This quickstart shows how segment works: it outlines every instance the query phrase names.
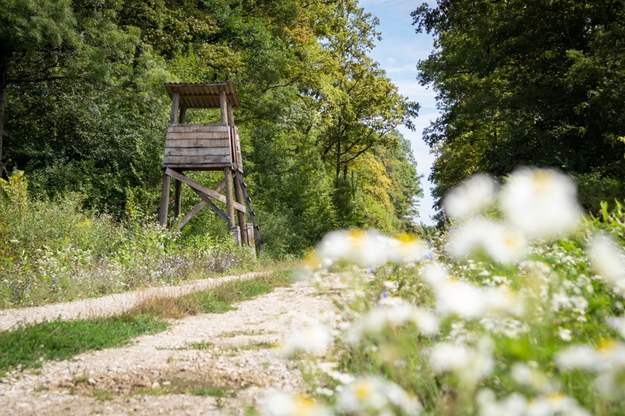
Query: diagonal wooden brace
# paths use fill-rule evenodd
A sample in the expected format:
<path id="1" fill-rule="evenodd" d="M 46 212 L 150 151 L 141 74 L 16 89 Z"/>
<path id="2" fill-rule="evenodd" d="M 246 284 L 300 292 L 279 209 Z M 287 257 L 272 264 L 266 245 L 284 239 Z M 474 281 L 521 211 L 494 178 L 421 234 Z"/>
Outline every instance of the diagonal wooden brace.
<path id="1" fill-rule="evenodd" d="M 209 188 L 199 184 L 189 178 L 181 173 L 175 171 L 167 167 L 165 174 L 174 178 L 186 184 L 195 190 L 200 192 L 210 198 L 215 199 L 225 204 L 226 202 L 226 197 L 223 195 Z M 237 202 L 233 202 L 234 207 L 235 209 L 244 213 L 246 212 L 246 207 L 242 204 Z"/>

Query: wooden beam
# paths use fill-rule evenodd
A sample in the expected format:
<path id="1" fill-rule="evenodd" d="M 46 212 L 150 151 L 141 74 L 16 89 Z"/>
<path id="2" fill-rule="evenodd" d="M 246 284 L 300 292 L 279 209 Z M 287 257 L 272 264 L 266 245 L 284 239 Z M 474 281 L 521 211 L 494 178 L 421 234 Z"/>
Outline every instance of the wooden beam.
<path id="1" fill-rule="evenodd" d="M 180 98 L 180 94 L 175 92 L 172 98 L 172 107 L 170 117 L 170 124 L 175 125 L 177 124 L 178 118 L 177 118 L 179 106 Z"/>
<path id="2" fill-rule="evenodd" d="M 225 181 L 221 181 L 214 190 L 216 192 L 220 192 L 224 189 L 225 185 Z"/>
<path id="3" fill-rule="evenodd" d="M 167 169 L 164 173 L 163 178 L 162 194 L 159 212 L 159 223 L 163 226 L 167 226 L 168 207 L 169 203 L 170 185 L 171 178 L 167 171 L 171 169 Z"/>
<path id="4" fill-rule="evenodd" d="M 175 183 L 175 187 L 174 206 L 174 217 L 176 220 L 180 216 L 181 208 L 181 203 L 182 189 L 181 185 L 182 183 L 176 179 Z"/>
<path id="5" fill-rule="evenodd" d="M 227 223 L 231 222 L 230 221 L 230 220 L 226 213 L 225 213 L 211 201 L 209 197 L 199 191 L 194 189 L 196 193 L 205 204 L 206 205 L 210 208 Z"/>
<path id="6" fill-rule="evenodd" d="M 216 156 L 216 160 L 217 158 L 226 156 L 229 157 L 229 148 L 221 147 L 183 147 L 179 146 L 175 147 L 171 147 L 167 146 L 165 149 L 165 156 Z"/>
<path id="7" fill-rule="evenodd" d="M 230 127 L 234 127 L 234 122 L 233 107 L 231 103 L 229 103 L 227 104 L 228 116 L 228 124 Z"/>
<path id="8" fill-rule="evenodd" d="M 229 218 L 228 225 L 229 229 L 235 228 L 234 213 L 234 204 L 235 202 L 233 196 L 233 178 L 232 171 L 229 167 L 224 169 L 225 183 L 226 205 L 226 212 Z"/>
<path id="9" fill-rule="evenodd" d="M 167 168 L 165 172 L 168 175 L 186 184 L 192 188 L 199 191 L 203 193 L 209 197 L 217 200 L 225 204 L 226 202 L 226 197 L 223 195 L 197 183 L 184 175 L 169 168 Z M 246 207 L 240 203 L 234 202 L 234 208 L 242 212 L 246 212 Z"/>
<path id="10" fill-rule="evenodd" d="M 209 133 L 223 133 L 227 137 L 228 132 L 230 128 L 227 124 L 223 123 L 211 124 L 186 124 L 182 125 L 168 126 L 167 132 L 190 133 L 198 132 Z"/>
<path id="11" fill-rule="evenodd" d="M 243 244 L 249 245 L 247 233 L 246 221 L 245 217 L 245 213 L 238 211 L 237 216 L 238 223 L 241 231 L 241 239 Z M 236 201 L 243 204 L 245 203 L 245 200 L 243 190 L 243 185 L 240 178 L 237 173 L 234 177 L 235 191 Z"/>
<path id="12" fill-rule="evenodd" d="M 187 107 L 183 105 L 180 108 L 179 116 L 178 120 L 178 124 L 184 124 L 186 116 L 186 113 Z"/>
<path id="13" fill-rule="evenodd" d="M 221 123 L 228 124 L 227 103 L 227 98 L 226 91 L 222 90 L 219 97 L 220 101 L 221 119 Z"/>
<path id="14" fill-rule="evenodd" d="M 186 214 L 178 224 L 176 228 L 177 231 L 179 231 L 196 215 L 207 205 L 203 200 L 194 206 L 190 212 Z"/>

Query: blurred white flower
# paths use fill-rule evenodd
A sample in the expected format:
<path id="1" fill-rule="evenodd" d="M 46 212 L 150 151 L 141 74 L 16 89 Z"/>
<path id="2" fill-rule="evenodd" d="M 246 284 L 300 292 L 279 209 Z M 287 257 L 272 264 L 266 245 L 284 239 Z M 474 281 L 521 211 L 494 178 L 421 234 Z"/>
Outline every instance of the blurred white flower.
<path id="1" fill-rule="evenodd" d="M 527 250 L 527 243 L 524 235 L 516 230 L 503 224 L 480 217 L 476 217 L 461 225 L 449 235 L 447 250 L 451 256 L 457 258 L 463 258 L 481 250 L 485 252 L 495 261 L 502 264 L 510 264 L 520 262 L 524 257 Z"/>
<path id="2" fill-rule="evenodd" d="M 434 315 L 411 304 L 399 298 L 384 298 L 380 304 L 366 313 L 350 327 L 347 333 L 347 341 L 353 345 L 358 344 L 365 334 L 376 334 L 381 332 L 387 328 L 393 328 L 404 324 L 410 322 L 415 324 L 420 332 L 425 335 L 432 335 L 438 332 L 439 325 L 438 320 Z"/>
<path id="3" fill-rule="evenodd" d="M 553 416 L 557 415 L 578 416 L 590 416 L 589 412 L 578 404 L 575 399 L 558 393 L 553 393 L 529 399 L 518 393 L 514 393 L 499 401 L 491 390 L 485 389 L 478 392 L 477 399 L 481 416 Z"/>
<path id="4" fill-rule="evenodd" d="M 356 379 L 355 381 L 347 385 L 339 392 L 336 403 L 339 410 L 348 414 L 388 415 L 396 413 L 392 409 L 397 409 L 404 414 L 415 415 L 419 414 L 421 410 L 421 405 L 417 399 L 407 394 L 401 387 L 396 384 L 376 376 L 369 376 Z"/>
<path id="5" fill-rule="evenodd" d="M 591 414 L 577 403 L 575 399 L 558 393 L 552 393 L 547 395 L 534 398 L 528 402 L 527 415 L 538 416 L 552 416 L 556 415 L 579 416 L 590 416 Z"/>
<path id="6" fill-rule="evenodd" d="M 500 206 L 508 222 L 531 238 L 551 238 L 561 236 L 574 230 L 577 226 L 582 215 L 582 209 L 578 202 L 575 183 L 567 176 L 553 169 L 540 169 L 523 167 L 514 171 L 500 193 Z"/>
<path id="7" fill-rule="evenodd" d="M 480 321 L 480 325 L 491 334 L 499 336 L 505 336 L 509 338 L 517 338 L 522 334 L 529 332 L 529 325 L 525 322 L 521 321 L 517 319 L 501 317 L 502 316 L 491 316 L 493 317 L 482 318 Z"/>
<path id="8" fill-rule="evenodd" d="M 555 362 L 558 367 L 563 370 L 583 370 L 595 372 L 605 372 L 625 369 L 625 344 L 609 339 L 607 339 L 600 342 L 596 348 L 588 345 L 573 345 L 559 352 L 555 358 Z"/>
<path id="9" fill-rule="evenodd" d="M 492 288 L 488 287 L 482 288 L 471 283 L 450 277 L 444 267 L 437 263 L 430 263 L 423 269 L 423 279 L 432 286 L 436 299 L 436 305 L 437 311 L 444 316 L 449 315 L 456 315 L 470 319 L 481 318 L 490 313 L 501 314 L 522 315 L 524 311 L 524 306 L 521 299 L 504 286 Z"/>
<path id="10" fill-rule="evenodd" d="M 460 185 L 450 191 L 444 198 L 442 202 L 443 207 L 446 213 L 450 218 L 457 219 L 461 219 L 476 215 L 495 202 L 497 189 L 497 184 L 493 178 L 485 174 L 477 174 L 472 176 Z"/>
<path id="11" fill-rule="evenodd" d="M 608 324 L 613 330 L 617 331 L 622 338 L 625 338 L 625 317 L 609 317 L 606 319 Z"/>
<path id="12" fill-rule="evenodd" d="M 388 262 L 393 262 L 405 264 L 420 261 L 429 251 L 428 245 L 418 238 L 402 234 L 399 238 L 392 238 L 373 230 L 368 231 L 358 230 L 339 230 L 328 233 L 318 245 L 312 263 L 327 268 L 334 264 L 342 261 L 351 263 L 366 269 L 374 269 L 383 265 Z"/>
<path id="13" fill-rule="evenodd" d="M 620 294 L 625 294 L 625 254 L 619 245 L 610 237 L 604 234 L 596 234 L 591 240 L 589 244 L 588 253 L 593 269 L 611 285 Z"/>
<path id="14" fill-rule="evenodd" d="M 555 362 L 558 367 L 564 370 L 570 370 L 574 369 L 589 370 L 593 369 L 598 362 L 598 357 L 593 347 L 586 345 L 573 345 L 559 352 L 555 358 Z"/>
<path id="15" fill-rule="evenodd" d="M 469 319 L 483 317 L 487 312 L 487 299 L 485 290 L 465 281 L 455 280 L 449 279 L 445 284 L 434 288 L 436 299 L 437 311 L 444 316 L 449 315 L 457 315 Z"/>
<path id="16" fill-rule="evenodd" d="M 488 338 L 483 338 L 479 340 L 476 348 L 472 348 L 462 344 L 445 343 L 447 342 L 435 344 L 431 349 L 429 355 L 429 363 L 432 370 L 438 373 L 450 372 L 455 374 L 464 382 L 471 386 L 475 385 L 483 378 L 488 376 L 493 372 L 495 365 L 492 355 L 493 347 L 492 341 Z"/>
<path id="17" fill-rule="evenodd" d="M 519 262 L 525 257 L 527 250 L 527 242 L 525 236 L 516 230 L 501 224 L 497 224 L 484 233 L 484 248 L 487 254 L 495 261 L 501 264 L 514 264 Z"/>
<path id="18" fill-rule="evenodd" d="M 402 234 L 395 238 L 388 238 L 387 243 L 388 257 L 388 261 L 402 264 L 415 263 L 424 259 L 430 249 L 428 245 L 422 240 L 414 236 L 406 234 Z"/>
<path id="19" fill-rule="evenodd" d="M 563 341 L 568 342 L 570 342 L 572 339 L 572 331 L 568 329 L 564 328 L 559 328 L 558 333 L 559 338 Z"/>
<path id="20" fill-rule="evenodd" d="M 441 264 L 437 262 L 432 262 L 425 265 L 423 269 L 422 276 L 424 280 L 434 288 L 435 288 L 445 283 L 449 279 L 449 274 L 446 268 Z"/>
<path id="21" fill-rule="evenodd" d="M 550 380 L 544 373 L 537 369 L 530 367 L 527 363 L 516 362 L 511 369 L 511 377 L 518 383 L 530 387 L 539 392 L 544 393 L 551 393 L 557 391 L 560 387 L 558 383 Z"/>
<path id="22" fill-rule="evenodd" d="M 317 364 L 317 368 L 323 373 L 342 384 L 347 384 L 352 382 L 355 380 L 354 376 L 348 373 L 342 372 L 338 370 L 338 363 L 334 362 L 321 362 Z"/>
<path id="23" fill-rule="evenodd" d="M 281 348 L 281 353 L 287 356 L 291 356 L 300 352 L 309 353 L 316 355 L 322 355 L 326 353 L 332 342 L 332 336 L 330 330 L 326 327 L 320 324 L 310 324 L 292 334 L 285 340 L 283 340 Z"/>
<path id="24" fill-rule="evenodd" d="M 484 233 L 489 233 L 490 229 L 494 226 L 494 222 L 482 217 L 476 217 L 460 225 L 451 231 L 448 237 L 447 251 L 453 258 L 462 259 L 482 249 L 484 245 Z"/>
<path id="25" fill-rule="evenodd" d="M 276 391 L 269 393 L 261 402 L 260 409 L 260 414 L 264 416 L 330 416 L 333 414 L 330 409 L 308 398 L 300 396 L 295 396 L 281 392 Z"/>
<path id="26" fill-rule="evenodd" d="M 527 399 L 522 395 L 518 393 L 514 393 L 505 398 L 500 401 L 497 400 L 494 392 L 488 389 L 483 389 L 478 392 L 476 399 L 480 410 L 480 416 L 523 416 L 527 415 Z"/>

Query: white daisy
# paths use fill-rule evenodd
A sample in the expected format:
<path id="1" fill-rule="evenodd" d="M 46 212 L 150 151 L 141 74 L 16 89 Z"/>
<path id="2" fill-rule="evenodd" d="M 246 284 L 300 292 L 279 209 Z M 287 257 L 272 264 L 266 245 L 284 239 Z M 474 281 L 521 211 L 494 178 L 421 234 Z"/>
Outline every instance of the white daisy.
<path id="1" fill-rule="evenodd" d="M 553 169 L 540 169 L 523 167 L 516 170 L 512 174 L 500 193 L 500 206 L 507 220 L 530 238 L 551 238 L 560 236 L 570 232 L 577 226 L 582 215 L 582 210 L 577 200 L 576 187 L 573 181 L 567 176 Z"/>

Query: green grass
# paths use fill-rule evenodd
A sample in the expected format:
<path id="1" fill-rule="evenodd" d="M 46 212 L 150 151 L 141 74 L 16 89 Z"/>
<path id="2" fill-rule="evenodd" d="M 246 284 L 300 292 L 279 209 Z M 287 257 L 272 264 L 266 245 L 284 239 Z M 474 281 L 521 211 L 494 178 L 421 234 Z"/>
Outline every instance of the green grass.
<path id="1" fill-rule="evenodd" d="M 221 398 L 226 397 L 232 397 L 236 394 L 236 390 L 231 388 L 218 387 L 212 386 L 194 386 L 188 390 L 188 394 L 189 393 L 196 396 Z"/>
<path id="2" fill-rule="evenodd" d="M 180 318 L 201 313 L 222 313 L 233 309 L 233 303 L 244 301 L 272 291 L 275 287 L 288 285 L 292 280 L 289 271 L 278 271 L 250 280 L 230 282 L 208 290 L 197 292 L 177 298 L 153 298 L 146 300 L 129 312 L 121 316 L 86 320 L 63 321 L 58 320 L 22 326 L 10 331 L 0 332 L 0 376 L 14 368 L 38 368 L 46 360 L 65 360 L 83 352 L 119 346 L 138 336 L 160 332 L 168 326 L 165 318 Z"/>
<path id="3" fill-rule="evenodd" d="M 237 389 L 229 387 L 219 386 L 215 386 L 209 383 L 197 383 L 182 380 L 172 382 L 170 385 L 153 388 L 147 388 L 143 387 L 133 388 L 129 395 L 146 396 L 158 396 L 174 394 L 188 394 L 196 396 L 206 397 L 223 398 L 232 397 L 236 395 Z M 101 395 L 102 393 L 97 390 L 93 392 L 95 397 L 96 392 Z"/>
<path id="4" fill-rule="evenodd" d="M 214 348 L 216 346 L 212 343 L 207 341 L 204 341 L 200 342 L 196 342 L 185 345 L 186 350 L 187 349 L 200 350 L 205 350 Z"/>
<path id="5" fill-rule="evenodd" d="M 40 367 L 42 362 L 48 360 L 64 360 L 83 352 L 113 347 L 123 345 L 133 338 L 140 335 L 154 333 L 164 330 L 168 324 L 162 320 L 150 315 L 126 315 L 121 316 L 88 320 L 62 321 L 58 320 L 19 327 L 13 330 L 0 333 L 0 374 L 17 367 L 30 368 Z"/>

